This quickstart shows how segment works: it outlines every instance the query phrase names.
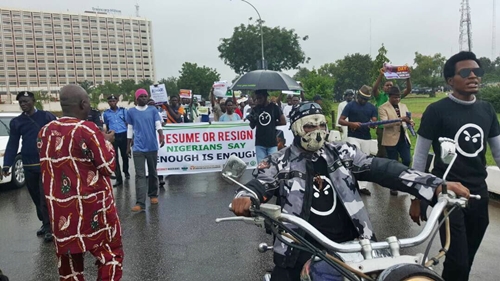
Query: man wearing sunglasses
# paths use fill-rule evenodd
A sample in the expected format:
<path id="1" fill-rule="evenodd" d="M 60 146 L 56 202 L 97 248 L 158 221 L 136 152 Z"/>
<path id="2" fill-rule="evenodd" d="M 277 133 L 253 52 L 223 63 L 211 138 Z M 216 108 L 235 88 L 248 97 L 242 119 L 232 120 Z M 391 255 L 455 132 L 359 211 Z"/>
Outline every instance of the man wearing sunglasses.
<path id="1" fill-rule="evenodd" d="M 449 181 L 460 182 L 470 190 L 471 194 L 481 194 L 481 200 L 470 200 L 467 208 L 454 210 L 450 215 L 451 231 L 451 244 L 444 263 L 443 278 L 447 281 L 468 280 L 473 260 L 482 240 L 489 222 L 488 217 L 488 192 L 485 180 L 487 175 L 485 155 L 487 142 L 489 144 L 496 163 L 500 167 L 500 128 L 495 111 L 491 104 L 476 98 L 484 71 L 481 67 L 480 62 L 472 52 L 461 52 L 451 57 L 445 64 L 444 69 L 445 82 L 454 90 L 447 97 L 428 106 L 422 117 L 413 159 L 413 168 L 420 171 L 425 171 L 427 157 L 431 144 L 436 155 L 441 155 L 439 138 L 444 137 L 455 140 L 457 148 L 457 157 L 446 179 Z M 442 178 L 447 167 L 440 157 L 435 157 L 432 173 Z M 410 215 L 415 222 L 419 223 L 420 206 L 418 200 L 413 200 L 410 209 Z M 444 225 L 441 229 L 441 241 L 445 240 Z"/>

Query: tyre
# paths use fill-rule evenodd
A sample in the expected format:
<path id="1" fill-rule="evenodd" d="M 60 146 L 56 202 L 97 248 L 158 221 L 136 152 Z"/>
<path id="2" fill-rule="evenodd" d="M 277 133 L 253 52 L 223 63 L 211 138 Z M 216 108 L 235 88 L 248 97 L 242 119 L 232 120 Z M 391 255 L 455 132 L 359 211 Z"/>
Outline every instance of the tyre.
<path id="1" fill-rule="evenodd" d="M 381 273 L 376 281 L 397 281 L 406 280 L 410 281 L 414 280 L 439 281 L 443 281 L 443 279 L 435 272 L 421 265 L 417 264 L 400 264 L 388 268 Z"/>
<path id="2" fill-rule="evenodd" d="M 15 187 L 19 188 L 25 185 L 25 176 L 21 155 L 17 155 L 15 159 L 14 164 L 12 167 L 12 172 L 11 170 L 12 176 L 11 182 Z"/>

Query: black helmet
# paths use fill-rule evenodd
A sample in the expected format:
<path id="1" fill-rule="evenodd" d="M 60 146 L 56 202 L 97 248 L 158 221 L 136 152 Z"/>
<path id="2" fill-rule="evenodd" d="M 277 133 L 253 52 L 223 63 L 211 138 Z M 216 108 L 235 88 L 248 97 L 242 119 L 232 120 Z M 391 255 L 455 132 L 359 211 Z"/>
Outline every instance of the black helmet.
<path id="1" fill-rule="evenodd" d="M 305 101 L 294 106 L 289 114 L 291 124 L 292 124 L 299 119 L 305 116 L 313 114 L 324 114 L 320 105 L 314 102 Z"/>

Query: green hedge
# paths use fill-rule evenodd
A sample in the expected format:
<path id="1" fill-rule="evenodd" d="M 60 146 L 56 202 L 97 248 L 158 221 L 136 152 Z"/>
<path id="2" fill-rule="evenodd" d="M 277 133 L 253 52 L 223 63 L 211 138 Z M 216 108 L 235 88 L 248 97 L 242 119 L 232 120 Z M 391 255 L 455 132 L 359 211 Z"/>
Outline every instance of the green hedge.
<path id="1" fill-rule="evenodd" d="M 500 86 L 488 86 L 481 89 L 478 95 L 478 98 L 490 102 L 493 106 L 496 112 L 500 114 Z"/>

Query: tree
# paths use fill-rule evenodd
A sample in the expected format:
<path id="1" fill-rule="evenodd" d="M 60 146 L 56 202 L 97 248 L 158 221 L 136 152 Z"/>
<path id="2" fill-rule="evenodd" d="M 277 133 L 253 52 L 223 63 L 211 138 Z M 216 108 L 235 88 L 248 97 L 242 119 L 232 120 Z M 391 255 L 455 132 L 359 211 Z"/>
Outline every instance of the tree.
<path id="1" fill-rule="evenodd" d="M 35 108 L 39 110 L 43 110 L 44 109 L 43 102 L 47 100 L 48 99 L 48 95 L 47 93 L 43 93 L 40 91 L 36 91 L 38 92 L 34 92 L 35 104 Z"/>
<path id="2" fill-rule="evenodd" d="M 233 35 L 229 38 L 225 38 L 221 39 L 222 43 L 217 47 L 220 53 L 219 58 L 239 75 L 257 69 L 257 61 L 261 60 L 261 39 L 260 35 L 259 20 L 255 24 L 241 25 L 234 28 Z M 276 27 L 272 28 L 266 26 L 262 26 L 262 32 L 264 40 L 264 55 L 268 65 L 268 69 L 279 71 L 293 69 L 297 68 L 299 64 L 309 62 L 310 58 L 306 57 L 300 45 L 300 41 L 304 41 L 308 39 L 308 35 L 302 38 L 292 29 L 288 30 L 285 28 Z"/>
<path id="3" fill-rule="evenodd" d="M 109 81 L 105 81 L 105 83 L 103 84 L 98 85 L 96 88 L 100 91 L 104 98 L 106 98 L 111 95 L 119 95 L 121 91 L 120 90 L 120 86 L 117 84 Z"/>
<path id="4" fill-rule="evenodd" d="M 138 82 L 138 89 L 140 88 L 144 89 L 149 92 L 150 88 L 150 86 L 154 84 L 154 82 L 150 79 L 143 79 Z"/>
<path id="5" fill-rule="evenodd" d="M 292 77 L 297 81 L 301 81 L 305 79 L 310 73 L 311 71 L 305 67 L 298 67 L 298 69 L 294 76 Z"/>
<path id="6" fill-rule="evenodd" d="M 328 63 L 320 67 L 317 72 L 323 76 L 327 76 L 335 79 L 334 91 L 336 96 L 341 95 L 346 89 L 358 89 L 363 85 L 371 85 L 371 79 L 370 72 L 373 66 L 373 62 L 370 56 L 357 53 L 355 54 L 346 56 L 342 59 L 338 60 L 334 63 Z"/>
<path id="7" fill-rule="evenodd" d="M 206 98 L 208 98 L 208 93 L 214 82 L 220 80 L 220 74 L 214 69 L 204 66 L 200 67 L 195 63 L 186 62 L 182 65 L 182 69 L 178 72 L 180 73 L 180 77 L 178 78 L 177 85 L 179 89 L 190 89 L 195 94 L 200 94 Z"/>
<path id="8" fill-rule="evenodd" d="M 386 55 L 387 54 L 387 50 L 384 45 L 383 43 L 382 46 L 379 48 L 378 53 L 374 61 L 373 62 L 373 66 L 371 70 L 371 83 L 374 83 L 378 77 L 380 72 L 380 70 L 383 66 L 384 63 L 390 63 L 389 57 L 388 59 Z"/>
<path id="9" fill-rule="evenodd" d="M 98 109 L 98 105 L 104 100 L 102 97 L 102 91 L 101 89 L 97 87 L 98 88 L 94 88 L 89 92 L 89 96 L 91 107 L 97 109 Z"/>
<path id="10" fill-rule="evenodd" d="M 485 74 L 482 80 L 485 83 L 496 82 L 500 82 L 500 58 L 499 56 L 496 60 L 492 61 L 488 58 L 484 57 L 480 57 L 479 60 L 481 64 L 481 67 L 485 70 Z"/>
<path id="11" fill-rule="evenodd" d="M 126 102 L 130 103 L 134 102 L 135 98 L 135 92 L 139 87 L 136 83 L 134 79 L 124 79 L 126 80 L 122 80 L 119 86 L 121 94 L 122 94 L 122 101 L 126 101 Z"/>
<path id="12" fill-rule="evenodd" d="M 93 82 L 86 80 L 82 81 L 78 82 L 77 80 L 77 84 L 81 86 L 86 92 L 90 94 L 90 92 L 93 87 Z"/>
<path id="13" fill-rule="evenodd" d="M 167 94 L 178 94 L 179 92 L 178 82 L 178 78 L 172 76 L 166 79 L 163 78 L 157 83 L 161 84 L 165 84 L 166 90 L 167 90 Z"/>
<path id="14" fill-rule="evenodd" d="M 446 58 L 442 55 L 438 53 L 433 56 L 427 56 L 416 52 L 414 62 L 416 66 L 411 72 L 412 80 L 415 84 L 421 87 L 428 87 L 432 89 L 430 96 L 434 97 L 436 89 L 444 84 L 443 75 L 443 69 Z"/>

